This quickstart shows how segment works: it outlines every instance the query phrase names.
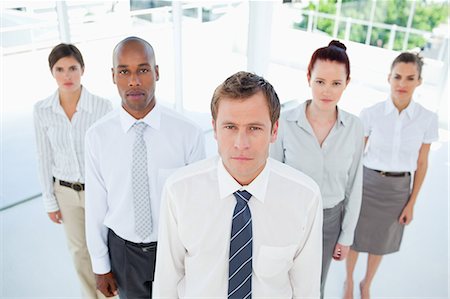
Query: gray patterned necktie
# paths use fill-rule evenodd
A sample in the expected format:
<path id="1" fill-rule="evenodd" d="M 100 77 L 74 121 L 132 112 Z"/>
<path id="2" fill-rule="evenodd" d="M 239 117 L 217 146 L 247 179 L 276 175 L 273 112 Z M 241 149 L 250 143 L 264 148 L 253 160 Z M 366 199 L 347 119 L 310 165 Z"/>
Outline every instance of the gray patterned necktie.
<path id="1" fill-rule="evenodd" d="M 145 122 L 134 123 L 133 127 L 136 135 L 133 147 L 132 172 L 132 186 L 134 207 L 135 225 L 135 231 L 137 235 L 143 239 L 147 238 L 152 233 L 152 219 L 150 201 L 150 196 L 147 159 L 147 150 L 145 142 L 143 138 L 143 134 L 147 126 Z"/>

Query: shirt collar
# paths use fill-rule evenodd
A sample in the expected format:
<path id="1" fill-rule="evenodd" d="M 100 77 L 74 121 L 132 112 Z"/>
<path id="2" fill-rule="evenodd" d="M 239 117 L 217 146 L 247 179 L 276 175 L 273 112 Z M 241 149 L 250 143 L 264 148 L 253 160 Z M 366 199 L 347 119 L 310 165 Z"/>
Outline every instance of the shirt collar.
<path id="1" fill-rule="evenodd" d="M 58 113 L 64 115 L 66 115 L 60 103 L 59 94 L 58 90 L 56 90 L 56 91 L 52 97 L 51 98 L 49 102 L 49 103 L 51 106 L 52 110 L 54 113 Z"/>
<path id="2" fill-rule="evenodd" d="M 92 100 L 89 93 L 87 91 L 82 85 L 81 87 L 81 91 L 79 100 L 77 104 L 76 111 L 78 111 L 82 109 L 88 112 L 92 112 L 92 104 L 93 106 Z M 51 107 L 54 112 L 57 113 L 64 113 L 64 112 L 60 103 L 59 95 L 59 91 L 57 89 L 52 96 L 51 96 L 44 102 L 43 107 Z"/>
<path id="3" fill-rule="evenodd" d="M 338 107 L 340 106 L 336 106 L 337 112 L 337 122 L 336 122 L 339 127 L 341 125 L 345 127 L 348 122 L 348 115 L 343 113 L 343 111 Z"/>
<path id="4" fill-rule="evenodd" d="M 83 86 L 81 86 L 81 91 L 80 98 L 77 104 L 77 111 L 81 109 L 82 109 L 90 113 L 92 112 L 92 105 L 93 105 L 91 96 Z"/>
<path id="5" fill-rule="evenodd" d="M 309 101 L 305 101 L 297 108 L 289 112 L 288 113 L 287 118 L 286 116 L 287 121 L 290 121 L 297 122 L 298 125 L 303 128 L 306 129 L 310 128 L 310 126 L 306 118 L 306 107 Z"/>
<path id="6" fill-rule="evenodd" d="M 160 106 L 156 103 L 152 110 L 142 119 L 138 120 L 136 119 L 131 115 L 121 106 L 119 110 L 119 115 L 122 128 L 125 133 L 138 121 L 140 121 L 144 122 L 149 126 L 154 129 L 158 130 L 160 129 L 161 115 L 161 110 Z"/>
<path id="7" fill-rule="evenodd" d="M 414 114 L 414 112 L 416 105 L 414 101 L 412 99 L 409 104 L 406 108 L 405 110 L 407 115 L 408 115 L 410 119 L 412 119 Z"/>
<path id="8" fill-rule="evenodd" d="M 218 164 L 217 171 L 218 175 L 219 195 L 221 200 L 231 195 L 235 192 L 239 190 L 245 190 L 252 194 L 252 196 L 264 204 L 268 182 L 271 163 L 269 157 L 266 161 L 266 165 L 260 174 L 248 185 L 244 186 L 240 185 L 229 173 L 224 166 L 222 159 L 218 158 Z"/>
<path id="9" fill-rule="evenodd" d="M 304 102 L 298 107 L 298 108 L 287 116 L 287 120 L 290 121 L 296 121 L 299 126 L 305 129 L 307 129 L 311 127 L 306 117 L 306 109 L 307 105 L 311 103 L 312 100 L 308 100 Z M 337 106 L 337 124 L 345 126 L 348 121 L 348 117 L 344 113 L 343 114 L 341 109 Z"/>
<path id="10" fill-rule="evenodd" d="M 62 108 L 60 104 L 59 98 L 59 94 L 58 90 L 56 90 L 52 97 L 48 99 L 47 105 L 52 108 L 53 112 L 57 113 L 61 113 L 62 112 Z"/>
<path id="11" fill-rule="evenodd" d="M 393 105 L 393 101 L 391 97 L 388 97 L 388 99 L 385 103 L 385 107 L 384 112 L 386 116 L 394 111 L 398 113 L 398 111 L 394 104 Z M 416 104 L 415 103 L 412 99 L 409 104 L 404 110 L 410 119 L 414 118 L 413 117 Z"/>

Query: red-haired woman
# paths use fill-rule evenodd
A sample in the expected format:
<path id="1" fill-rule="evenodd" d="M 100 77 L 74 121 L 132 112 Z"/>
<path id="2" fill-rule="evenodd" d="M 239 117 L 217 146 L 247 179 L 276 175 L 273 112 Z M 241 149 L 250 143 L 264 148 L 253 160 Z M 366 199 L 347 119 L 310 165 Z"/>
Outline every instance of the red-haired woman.
<path id="1" fill-rule="evenodd" d="M 341 260 L 345 259 L 352 244 L 354 231 L 358 218 L 361 204 L 362 176 L 363 127 L 358 117 L 344 111 L 338 107 L 338 103 L 350 80 L 350 64 L 345 45 L 333 39 L 328 46 L 317 49 L 313 54 L 309 63 L 307 77 L 312 93 L 312 99 L 305 102 L 296 108 L 283 113 L 280 121 L 278 137 L 276 142 L 271 149 L 271 156 L 305 173 L 314 179 L 321 189 L 323 204 L 323 249 L 321 287 L 321 297 L 323 298 L 326 279 L 332 258 L 336 260 Z"/>

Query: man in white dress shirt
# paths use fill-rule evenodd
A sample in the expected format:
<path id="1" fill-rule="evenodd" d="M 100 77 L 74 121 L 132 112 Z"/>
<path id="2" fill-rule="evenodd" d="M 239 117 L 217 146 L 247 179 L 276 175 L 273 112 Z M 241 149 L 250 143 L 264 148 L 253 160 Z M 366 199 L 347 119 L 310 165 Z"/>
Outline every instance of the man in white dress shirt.
<path id="1" fill-rule="evenodd" d="M 86 221 L 87 243 L 98 288 L 105 296 L 110 297 L 119 293 L 120 298 L 151 298 L 155 263 L 161 189 L 165 180 L 175 169 L 201 159 L 205 156 L 203 133 L 197 126 L 180 115 L 160 105 L 155 99 L 155 85 L 159 78 L 159 72 L 152 46 L 144 40 L 136 37 L 129 37 L 120 42 L 114 49 L 112 75 L 122 100 L 122 106 L 104 117 L 91 127 L 86 136 Z"/>
<path id="2" fill-rule="evenodd" d="M 318 298 L 320 291 L 322 232 L 322 211 L 320 191 L 316 183 L 301 172 L 268 157 L 269 145 L 275 141 L 277 134 L 280 103 L 272 86 L 263 78 L 247 72 L 238 72 L 227 79 L 215 90 L 211 105 L 214 135 L 218 143 L 219 156 L 198 162 L 181 169 L 168 179 L 163 190 L 154 292 L 155 298 L 249 298 L 253 297 L 278 298 Z"/>

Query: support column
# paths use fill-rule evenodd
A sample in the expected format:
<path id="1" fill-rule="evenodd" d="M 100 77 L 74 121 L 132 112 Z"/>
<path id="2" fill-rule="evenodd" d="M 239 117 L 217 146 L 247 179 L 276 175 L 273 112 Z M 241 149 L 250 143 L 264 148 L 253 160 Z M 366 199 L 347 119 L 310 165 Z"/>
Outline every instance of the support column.
<path id="1" fill-rule="evenodd" d="M 273 3 L 272 1 L 249 1 L 249 20 L 247 48 L 247 70 L 261 76 L 266 75 L 270 60 L 271 37 L 272 25 Z"/>

